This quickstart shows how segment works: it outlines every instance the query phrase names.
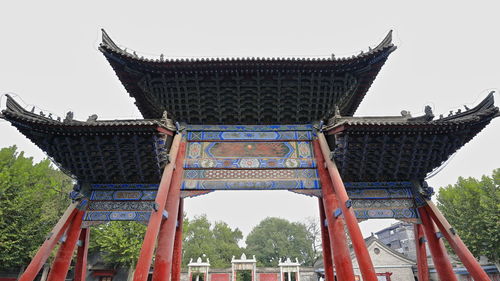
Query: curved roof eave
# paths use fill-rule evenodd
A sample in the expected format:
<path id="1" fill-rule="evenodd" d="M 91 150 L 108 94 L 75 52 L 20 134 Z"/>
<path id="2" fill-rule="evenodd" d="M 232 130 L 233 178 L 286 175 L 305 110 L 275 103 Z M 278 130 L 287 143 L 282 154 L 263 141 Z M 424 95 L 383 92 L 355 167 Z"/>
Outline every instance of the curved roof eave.
<path id="1" fill-rule="evenodd" d="M 130 53 L 120 47 L 115 43 L 104 29 L 101 29 L 102 33 L 102 41 L 98 49 L 105 54 L 111 52 L 120 55 L 125 58 L 142 63 L 151 63 L 157 66 L 161 66 L 185 64 L 211 64 L 215 63 L 222 64 L 236 64 L 240 63 L 244 64 L 261 63 L 305 63 L 303 62 L 317 63 L 322 65 L 327 64 L 349 64 L 359 60 L 375 56 L 383 51 L 388 52 L 384 55 L 386 56 L 398 48 L 392 43 L 392 30 L 390 30 L 384 38 L 375 48 L 371 48 L 366 52 L 362 52 L 357 55 L 347 57 L 309 58 L 272 58 L 268 57 L 260 58 L 251 57 L 243 58 L 200 58 L 178 59 L 164 59 L 162 54 L 158 59 L 153 59 L 141 57 L 134 53 Z"/>
<path id="2" fill-rule="evenodd" d="M 116 128 L 130 128 L 151 130 L 156 132 L 156 128 L 161 128 L 172 131 L 176 131 L 172 124 L 163 124 L 163 120 L 153 119 L 107 120 L 84 121 L 72 120 L 65 120 L 63 121 L 57 120 L 31 112 L 27 110 L 17 102 L 15 101 L 13 97 L 7 94 L 6 108 L 1 111 L 0 117 L 10 122 L 17 122 L 23 124 L 36 124 L 53 128 L 66 129 L 71 130 L 88 129 L 90 130 L 102 128 L 103 130 L 107 130 L 111 127 Z"/>

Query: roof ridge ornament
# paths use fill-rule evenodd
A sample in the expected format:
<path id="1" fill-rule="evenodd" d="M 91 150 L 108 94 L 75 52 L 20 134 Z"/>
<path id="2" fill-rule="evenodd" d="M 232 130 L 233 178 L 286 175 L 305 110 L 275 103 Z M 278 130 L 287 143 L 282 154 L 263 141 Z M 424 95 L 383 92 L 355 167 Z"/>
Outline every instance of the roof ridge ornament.
<path id="1" fill-rule="evenodd" d="M 373 50 L 377 50 L 383 48 L 387 46 L 392 45 L 392 38 L 393 30 L 391 29 L 385 37 Z"/>
<path id="2" fill-rule="evenodd" d="M 413 121 L 419 122 L 417 121 L 423 122 L 421 121 L 429 122 L 433 120 L 435 116 L 433 113 L 431 106 L 427 105 L 426 105 L 424 109 L 424 115 L 412 118 L 407 118 L 409 119 L 407 120 L 411 122 Z M 403 117 L 405 117 L 403 114 L 403 110 L 402 113 Z M 409 116 L 411 117 L 411 115 Z"/>
<path id="3" fill-rule="evenodd" d="M 120 49 L 117 44 L 113 41 L 106 31 L 102 28 L 101 27 L 102 37 L 102 41 L 101 45 L 104 45 L 117 50 L 121 50 Z"/>
<path id="4" fill-rule="evenodd" d="M 89 116 L 86 122 L 97 122 L 98 116 L 97 114 L 93 114 Z"/>
<path id="5" fill-rule="evenodd" d="M 63 121 L 63 123 L 68 124 L 66 123 L 70 123 L 74 121 L 74 113 L 72 111 L 68 111 L 66 114 L 66 116 Z"/>

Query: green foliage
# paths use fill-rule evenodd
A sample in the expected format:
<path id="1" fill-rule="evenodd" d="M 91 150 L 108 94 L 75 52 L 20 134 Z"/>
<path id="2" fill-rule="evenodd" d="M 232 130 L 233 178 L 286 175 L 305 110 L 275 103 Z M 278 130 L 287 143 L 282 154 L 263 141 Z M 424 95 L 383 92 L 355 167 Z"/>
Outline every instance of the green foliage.
<path id="1" fill-rule="evenodd" d="M 202 215 L 190 220 L 186 218 L 184 222 L 183 241 L 183 266 L 187 264 L 191 258 L 195 259 L 204 255 L 210 259 L 211 267 L 226 267 L 230 266 L 232 256 L 237 256 L 241 255 L 243 251 L 238 245 L 243 236 L 241 231 L 237 228 L 233 230 L 224 222 L 216 222 L 213 224 L 209 222 L 206 216 Z"/>
<path id="2" fill-rule="evenodd" d="M 133 266 L 137 261 L 146 230 L 146 226 L 137 222 L 129 221 L 114 221 L 92 228 L 91 237 L 90 251 L 100 251 L 105 262 L 116 265 L 120 265 Z"/>
<path id="3" fill-rule="evenodd" d="M 238 270 L 236 273 L 237 277 L 236 280 L 239 281 L 251 281 L 252 279 L 252 271 L 250 270 Z"/>
<path id="4" fill-rule="evenodd" d="M 297 258 L 305 265 L 312 265 L 316 259 L 313 247 L 314 239 L 304 223 L 290 222 L 284 219 L 271 217 L 263 220 L 251 231 L 246 240 L 248 254 L 256 255 L 259 264 L 265 266 L 277 266 L 280 258 Z"/>
<path id="5" fill-rule="evenodd" d="M 0 149 L 0 270 L 7 270 L 17 268 L 28 263 L 33 255 L 69 204 L 68 194 L 72 187 L 72 180 L 60 171 L 52 166 L 50 160 L 46 159 L 38 163 L 33 163 L 33 158 L 25 157 L 23 152 L 18 153 L 16 146 L 6 148 Z"/>
<path id="6" fill-rule="evenodd" d="M 459 178 L 456 184 L 445 187 L 440 189 L 437 198 L 438 206 L 450 223 L 457 231 L 462 239 L 474 256 L 478 257 L 483 255 L 496 262 L 500 262 L 500 169 L 495 169 L 491 177 L 483 176 L 481 180 L 473 178 Z"/>

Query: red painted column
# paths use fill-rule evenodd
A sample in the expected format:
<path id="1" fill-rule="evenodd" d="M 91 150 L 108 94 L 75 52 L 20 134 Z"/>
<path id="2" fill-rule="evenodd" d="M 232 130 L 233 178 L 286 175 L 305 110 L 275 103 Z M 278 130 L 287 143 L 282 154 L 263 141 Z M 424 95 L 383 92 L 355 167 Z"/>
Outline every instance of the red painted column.
<path id="1" fill-rule="evenodd" d="M 440 280 L 453 281 L 457 281 L 457 278 L 453 271 L 453 268 L 443 243 L 436 235 L 436 230 L 434 225 L 431 219 L 426 211 L 423 207 L 419 207 L 418 211 L 421 218 L 424 230 L 428 243 L 431 253 L 435 268 L 438 274 Z"/>
<path id="2" fill-rule="evenodd" d="M 48 276 L 47 281 L 64 281 L 66 278 L 72 259 L 76 244 L 80 235 L 81 229 L 81 225 L 83 217 L 85 211 L 79 210 L 73 219 L 67 231 L 66 236 L 66 241 L 61 244 L 59 248 L 56 256 Z"/>
<path id="3" fill-rule="evenodd" d="M 426 245 L 424 240 L 425 238 L 424 232 L 422 224 L 414 224 L 414 232 L 416 247 L 417 260 L 418 276 L 418 281 L 429 281 L 429 272 L 427 260 Z"/>
<path id="4" fill-rule="evenodd" d="M 77 260 L 75 268 L 75 274 L 74 281 L 86 281 L 87 265 L 88 250 L 89 242 L 90 228 L 85 228 L 83 229 L 82 229 L 80 234 L 79 241 L 81 241 L 81 245 L 78 246 L 77 255 Z"/>
<path id="5" fill-rule="evenodd" d="M 51 253 L 54 248 L 70 224 L 72 220 L 78 211 L 76 208 L 79 203 L 75 202 L 70 205 L 50 233 L 48 237 L 39 249 L 27 267 L 24 272 L 20 277 L 18 281 L 33 281 L 40 270 L 47 260 Z"/>
<path id="6" fill-rule="evenodd" d="M 356 217 L 352 207 L 347 208 L 346 203 L 349 199 L 349 198 L 339 172 L 334 162 L 329 157 L 330 151 L 325 137 L 323 133 L 318 133 L 318 139 L 321 149 L 331 180 L 332 184 L 346 223 L 346 225 L 350 235 L 352 244 L 362 276 L 364 281 L 377 281 L 377 277 L 363 237 Z"/>
<path id="7" fill-rule="evenodd" d="M 323 255 L 324 269 L 325 277 L 326 281 L 334 281 L 334 272 L 330 240 L 327 226 L 325 225 L 326 219 L 322 198 L 318 198 L 319 209 L 320 217 L 320 224 L 322 244 Z"/>
<path id="8" fill-rule="evenodd" d="M 322 153 L 318 141 L 314 141 L 314 150 L 318 168 L 318 172 L 322 189 L 324 210 L 328 224 L 328 231 L 331 248 L 335 265 L 335 271 L 338 280 L 353 280 L 355 279 L 350 253 L 344 229 L 344 223 L 342 218 L 334 216 L 335 211 L 338 207 L 337 198 L 333 190 L 332 182 L 327 170 L 323 165 L 325 158 Z"/>
<path id="9" fill-rule="evenodd" d="M 142 247 L 139 255 L 133 280 L 136 281 L 146 281 L 148 277 L 154 250 L 161 224 L 164 210 L 172 179 L 172 176 L 175 164 L 178 157 L 179 146 L 181 141 L 181 134 L 177 134 L 173 140 L 170 151 L 170 160 L 172 161 L 165 166 L 155 201 L 158 207 L 158 211 L 152 211 L 148 224 Z"/>
<path id="10" fill-rule="evenodd" d="M 177 228 L 175 234 L 174 248 L 173 253 L 172 276 L 171 281 L 180 281 L 181 275 L 182 256 L 183 228 L 183 210 L 184 200 L 180 199 L 178 215 L 177 222 Z"/>
<path id="11" fill-rule="evenodd" d="M 464 243 L 449 223 L 432 201 L 427 200 L 427 205 L 424 207 L 427 212 L 449 243 L 450 246 L 454 251 L 475 281 L 486 281 L 490 280 L 487 274 L 483 269 Z"/>
<path id="12" fill-rule="evenodd" d="M 165 209 L 166 209 L 169 215 L 169 218 L 163 221 L 161 225 L 156 252 L 156 254 L 152 281 L 167 281 L 170 279 L 173 259 L 173 250 L 176 227 L 180 202 L 180 190 L 182 182 L 183 172 L 183 164 L 186 146 L 186 142 L 181 142 L 177 159 L 176 166 L 168 195 Z"/>

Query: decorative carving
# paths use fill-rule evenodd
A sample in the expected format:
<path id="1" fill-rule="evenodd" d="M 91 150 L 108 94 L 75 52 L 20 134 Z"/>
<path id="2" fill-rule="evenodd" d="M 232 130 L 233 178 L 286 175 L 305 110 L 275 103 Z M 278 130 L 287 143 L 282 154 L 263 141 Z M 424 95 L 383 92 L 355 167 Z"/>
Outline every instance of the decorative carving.
<path id="1" fill-rule="evenodd" d="M 401 116 L 405 118 L 411 118 L 412 116 L 410 112 L 406 110 L 402 110 L 401 112 Z"/>
<path id="2" fill-rule="evenodd" d="M 64 120 L 63 119 L 63 123 L 69 123 L 73 121 L 73 114 L 74 116 L 73 112 L 70 111 L 66 113 L 66 116 Z"/>
<path id="3" fill-rule="evenodd" d="M 324 117 L 329 112 L 335 111 L 333 107 L 336 103 L 345 111 L 359 88 L 360 79 L 352 73 L 346 72 L 342 73 L 324 72 L 305 73 L 299 72 L 270 72 L 266 73 L 256 72 L 243 73 L 239 71 L 221 74 L 191 71 L 179 73 L 145 73 L 137 83 L 136 89 L 141 90 L 140 104 L 147 104 L 157 112 L 156 117 L 166 110 L 177 120 L 193 124 L 201 123 L 208 124 L 258 124 L 311 123 Z M 187 106 L 178 106 L 175 101 L 183 100 Z M 148 114 L 153 114 L 153 110 L 149 110 Z"/>
<path id="4" fill-rule="evenodd" d="M 96 114 L 92 114 L 94 115 L 89 116 L 86 122 L 96 122 L 98 118 L 98 115 Z"/>

